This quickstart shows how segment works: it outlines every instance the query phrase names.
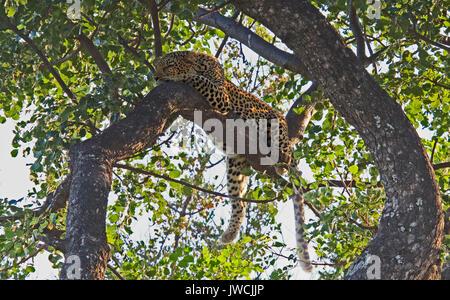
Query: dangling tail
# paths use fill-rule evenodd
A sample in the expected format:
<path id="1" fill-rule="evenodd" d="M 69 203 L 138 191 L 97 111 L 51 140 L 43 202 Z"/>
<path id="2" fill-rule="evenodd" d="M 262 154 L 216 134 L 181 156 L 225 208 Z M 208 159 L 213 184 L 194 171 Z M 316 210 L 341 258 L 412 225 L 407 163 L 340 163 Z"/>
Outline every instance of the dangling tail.
<path id="1" fill-rule="evenodd" d="M 300 262 L 300 265 L 304 271 L 308 272 L 312 272 L 312 266 L 310 260 L 307 241 L 305 239 L 303 224 L 304 224 L 304 208 L 303 193 L 301 189 L 294 188 L 294 193 L 292 196 L 294 211 L 295 221 L 296 235 L 297 249 Z"/>
<path id="2" fill-rule="evenodd" d="M 289 175 L 293 190 L 292 200 L 294 209 L 295 226 L 296 232 L 296 237 L 297 249 L 300 262 L 300 265 L 305 272 L 311 272 L 312 270 L 308 248 L 308 243 L 305 238 L 305 230 L 303 226 L 305 224 L 304 209 L 304 204 L 303 191 L 301 187 L 297 187 L 291 176 L 294 176 L 298 182 L 302 182 L 300 180 L 301 174 L 298 170 L 293 155 L 289 166 L 290 170 Z"/>

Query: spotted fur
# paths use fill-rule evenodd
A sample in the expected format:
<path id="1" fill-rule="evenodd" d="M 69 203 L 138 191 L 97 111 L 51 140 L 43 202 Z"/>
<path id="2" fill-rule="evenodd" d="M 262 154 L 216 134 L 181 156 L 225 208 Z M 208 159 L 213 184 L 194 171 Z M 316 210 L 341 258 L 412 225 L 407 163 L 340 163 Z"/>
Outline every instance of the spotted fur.
<path id="1" fill-rule="evenodd" d="M 278 136 L 279 142 L 279 160 L 285 164 L 276 167 L 277 172 L 281 175 L 286 174 L 289 167 L 296 169 L 288 136 L 286 119 L 265 102 L 253 95 L 242 90 L 226 79 L 223 69 L 217 59 L 209 55 L 192 51 L 179 51 L 170 53 L 160 58 L 155 61 L 155 80 L 169 80 L 185 82 L 194 88 L 204 97 L 211 107 L 225 115 L 232 111 L 244 120 L 253 119 L 257 120 L 264 119 L 277 119 L 279 126 Z M 242 198 L 245 193 L 248 177 L 243 174 L 242 170 L 248 167 L 245 157 L 241 155 L 236 155 L 229 153 L 227 160 L 227 185 L 229 195 Z M 294 210 L 296 223 L 297 243 L 299 250 L 300 264 L 305 270 L 310 271 L 309 255 L 303 227 L 304 217 L 303 204 L 300 197 L 294 197 Z M 230 222 L 228 227 L 221 237 L 221 242 L 225 244 L 230 243 L 238 236 L 243 219 L 245 215 L 246 203 L 232 198 L 231 203 L 232 208 Z M 269 125 L 267 131 L 271 130 Z M 270 138 L 270 132 L 267 137 Z M 271 141 L 267 140 L 269 145 Z"/>

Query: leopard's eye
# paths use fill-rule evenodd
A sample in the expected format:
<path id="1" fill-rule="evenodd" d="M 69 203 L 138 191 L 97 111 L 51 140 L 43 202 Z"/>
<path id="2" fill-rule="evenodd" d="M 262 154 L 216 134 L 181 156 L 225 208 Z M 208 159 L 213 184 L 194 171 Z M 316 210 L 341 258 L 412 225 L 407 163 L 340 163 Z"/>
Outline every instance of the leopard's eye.
<path id="1" fill-rule="evenodd" d="M 164 67 L 163 70 L 165 72 L 167 72 L 171 70 L 174 66 L 172 65 L 168 65 Z"/>

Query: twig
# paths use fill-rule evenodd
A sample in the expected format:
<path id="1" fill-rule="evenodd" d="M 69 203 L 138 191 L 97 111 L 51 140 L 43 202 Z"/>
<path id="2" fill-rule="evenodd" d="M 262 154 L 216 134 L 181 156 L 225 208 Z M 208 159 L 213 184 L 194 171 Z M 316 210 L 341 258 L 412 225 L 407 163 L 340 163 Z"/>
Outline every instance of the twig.
<path id="1" fill-rule="evenodd" d="M 417 40 L 421 40 L 427 43 L 442 49 L 448 51 L 446 52 L 450 52 L 450 47 L 447 46 L 434 41 L 423 35 L 422 35 L 419 33 L 414 29 L 412 29 L 413 37 L 414 38 Z"/>
<path id="2" fill-rule="evenodd" d="M 36 256 L 39 252 L 47 247 L 47 244 L 44 243 L 44 244 L 38 247 L 36 251 L 31 254 L 17 263 L 18 266 L 19 265 L 24 263 L 30 259 Z M 0 268 L 0 273 L 1 273 L 10 269 L 17 265 L 13 263 L 11 266 L 1 269 Z"/>
<path id="3" fill-rule="evenodd" d="M 111 271 L 115 276 L 121 280 L 126 280 L 112 265 L 108 263 L 107 266 L 110 271 L 111 269 Z"/>
<path id="4" fill-rule="evenodd" d="M 230 198 L 249 203 L 254 203 L 263 204 L 272 202 L 281 199 L 283 195 L 270 199 L 263 200 L 249 199 L 242 198 L 228 195 L 220 193 L 199 187 L 195 185 L 166 176 L 149 171 L 142 170 L 137 168 L 117 163 L 114 163 L 113 166 L 114 167 L 125 169 L 138 173 L 163 179 L 177 183 L 197 190 L 203 192 L 216 196 L 227 198 Z"/>
<path id="5" fill-rule="evenodd" d="M 88 38 L 85 34 L 81 33 L 77 36 L 77 38 L 81 44 L 87 51 L 89 54 L 94 60 L 94 61 L 102 73 L 106 73 L 110 74 L 111 70 L 108 64 L 101 54 L 97 47 L 93 44 L 92 40 Z"/>
<path id="6" fill-rule="evenodd" d="M 321 214 L 320 211 L 319 211 L 308 201 L 304 200 L 304 202 L 311 210 L 316 216 L 320 218 Z"/>
<path id="7" fill-rule="evenodd" d="M 167 39 L 168 36 L 172 30 L 174 24 L 175 14 L 173 14 L 172 13 L 171 18 L 170 24 L 168 29 L 164 35 L 164 39 Z"/>
<path id="8" fill-rule="evenodd" d="M 432 165 L 433 163 L 435 150 L 437 145 L 438 139 L 439 138 L 435 138 L 434 141 L 433 147 L 432 149 L 430 161 Z"/>
<path id="9" fill-rule="evenodd" d="M 207 167 L 208 169 L 213 167 L 217 165 L 225 160 L 225 156 L 223 157 L 219 160 L 218 161 L 207 166 L 206 165 L 206 169 Z"/>
<path id="10" fill-rule="evenodd" d="M 129 45 L 127 41 L 118 33 L 113 31 L 113 30 L 106 28 L 103 27 L 97 23 L 88 16 L 83 13 L 80 14 L 87 19 L 90 23 L 96 26 L 96 29 L 101 29 L 105 31 L 106 32 L 114 34 L 118 39 L 119 42 L 125 49 L 127 51 L 142 62 L 154 73 L 155 71 L 154 67 L 144 58 L 138 53 L 136 49 L 130 46 Z"/>
<path id="11" fill-rule="evenodd" d="M 25 41 L 35 52 L 43 62 L 44 64 L 49 70 L 60 86 L 66 94 L 74 103 L 79 104 L 76 96 L 69 88 L 52 65 L 44 54 L 34 42 L 23 30 L 19 30 L 9 19 L 4 13 L 2 9 L 0 9 L 0 23 L 3 23 L 7 28 L 11 30 Z"/>
<path id="12" fill-rule="evenodd" d="M 219 10 L 229 4 L 230 4 L 231 1 L 227 1 L 222 4 L 218 6 L 215 6 L 214 9 L 210 10 L 203 10 L 206 12 L 204 12 L 198 16 L 201 18 L 202 17 L 208 16 L 208 15 L 218 11 Z"/>

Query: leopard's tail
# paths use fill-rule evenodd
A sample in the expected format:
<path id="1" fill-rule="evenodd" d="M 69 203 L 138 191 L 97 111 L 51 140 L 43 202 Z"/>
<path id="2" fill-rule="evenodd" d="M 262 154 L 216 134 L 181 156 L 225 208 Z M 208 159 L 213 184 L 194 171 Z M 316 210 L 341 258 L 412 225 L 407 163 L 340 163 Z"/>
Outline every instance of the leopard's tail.
<path id="1" fill-rule="evenodd" d="M 247 175 L 242 174 L 241 170 L 248 166 L 244 156 L 235 156 L 229 155 L 227 161 L 227 179 L 228 195 L 243 198 L 247 185 Z M 221 244 L 228 244 L 234 241 L 240 232 L 240 228 L 245 216 L 246 202 L 231 198 L 232 209 L 231 214 L 231 218 L 227 230 L 221 235 Z"/>
<path id="2" fill-rule="evenodd" d="M 303 225 L 305 224 L 304 217 L 304 204 L 303 197 L 301 189 L 299 189 L 292 194 L 293 200 L 294 212 L 295 220 L 296 236 L 297 248 L 300 264 L 303 270 L 307 272 L 312 272 L 312 266 L 310 260 L 308 248 L 308 243 L 305 239 L 305 234 Z"/>
<path id="3" fill-rule="evenodd" d="M 291 160 L 289 166 L 290 172 L 290 176 L 293 189 L 292 199 L 294 211 L 297 249 L 300 265 L 304 271 L 308 272 L 312 272 L 312 267 L 309 254 L 308 247 L 308 243 L 305 237 L 305 230 L 304 226 L 305 222 L 304 209 L 304 204 L 303 191 L 301 187 L 296 186 L 295 182 L 293 182 L 292 178 L 295 178 L 300 184 L 301 180 L 301 172 L 297 168 L 294 157 L 292 155 Z"/>

